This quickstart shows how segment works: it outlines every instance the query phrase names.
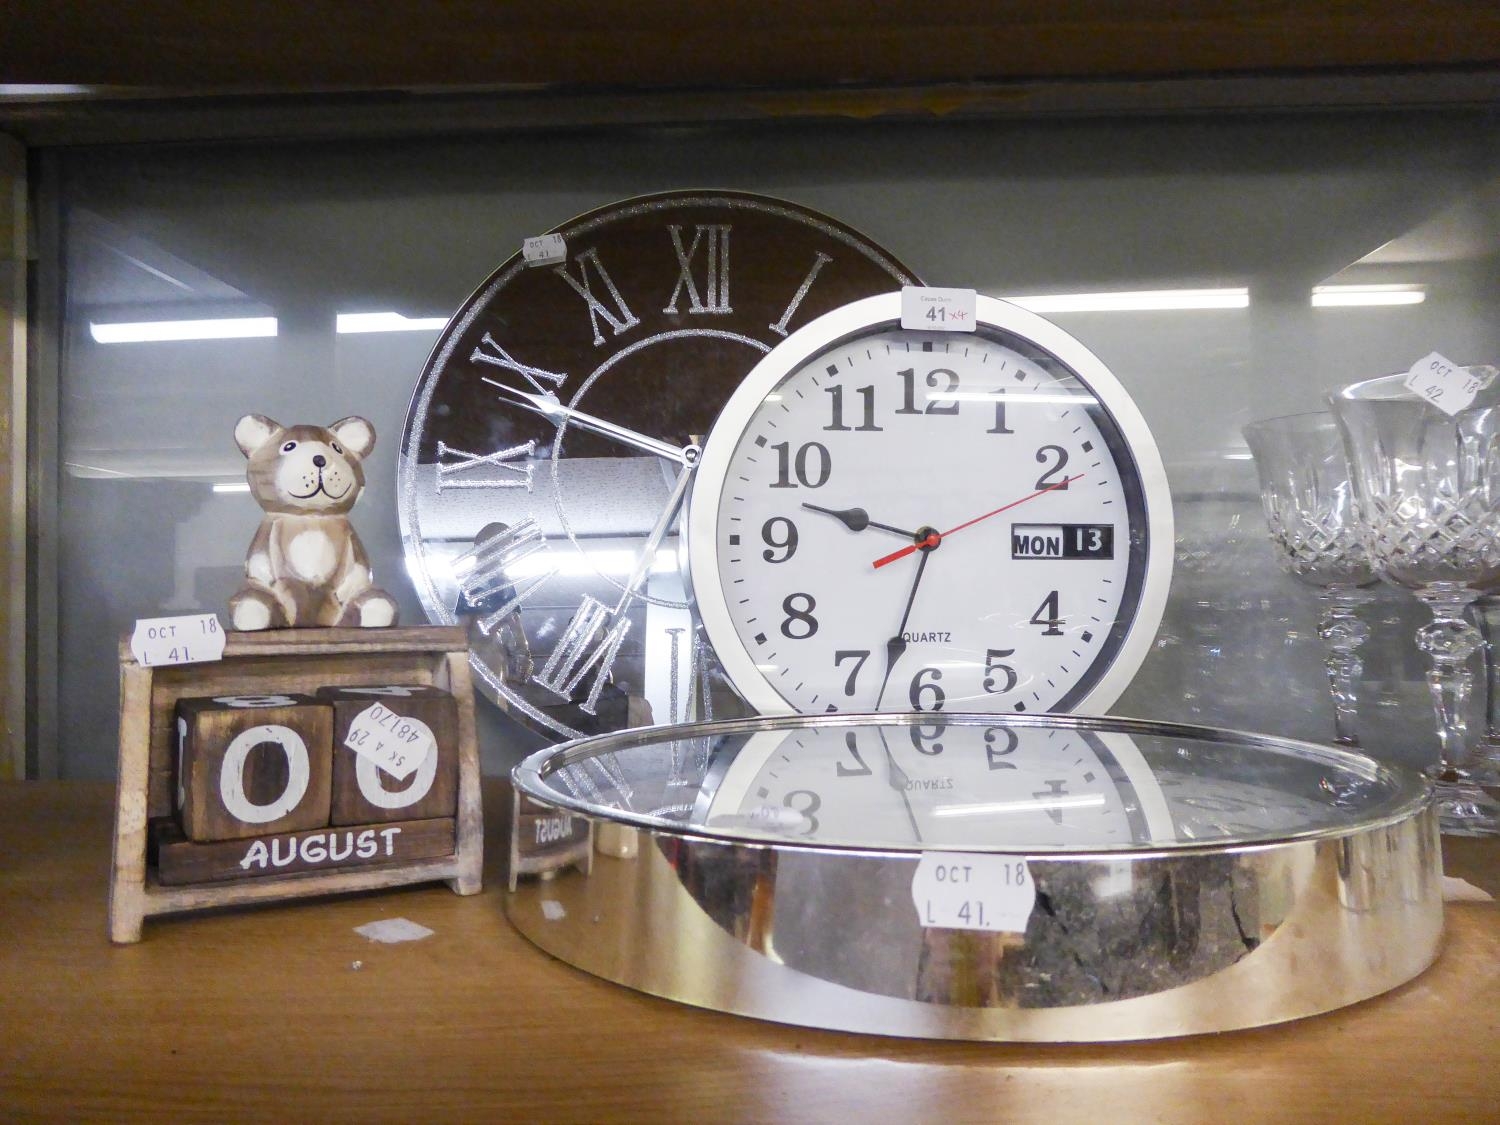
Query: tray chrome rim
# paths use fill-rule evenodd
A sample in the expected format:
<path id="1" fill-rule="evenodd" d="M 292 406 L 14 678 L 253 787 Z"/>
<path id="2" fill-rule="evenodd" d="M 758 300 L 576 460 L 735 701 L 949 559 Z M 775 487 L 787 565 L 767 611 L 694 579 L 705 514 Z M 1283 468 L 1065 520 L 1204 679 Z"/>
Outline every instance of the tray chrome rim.
<path id="1" fill-rule="evenodd" d="M 1440 952 L 1442 915 L 1438 822 L 1424 778 L 1347 751 L 1261 735 L 1114 717 L 1015 716 L 1015 724 L 1206 738 L 1298 751 L 1400 783 L 1384 815 L 1352 825 L 1248 842 L 1085 852 L 1008 848 L 1006 855 L 1026 855 L 1036 886 L 1056 905 L 1019 935 L 922 928 L 908 894 L 912 876 L 927 847 L 863 846 L 705 832 L 691 825 L 564 798 L 541 785 L 547 772 L 587 754 L 640 741 L 859 722 L 931 722 L 931 716 L 779 717 L 620 732 L 559 746 L 529 758 L 514 771 L 512 889 L 504 904 L 511 923 L 540 949 L 595 976 L 689 1005 L 805 1027 L 904 1037 L 1025 1042 L 1109 1042 L 1222 1032 L 1303 1018 L 1369 999 L 1417 977 Z M 523 806 L 531 816 L 553 814 L 584 828 L 571 860 L 534 879 L 516 879 Z M 1154 902 L 1187 901 L 1186 925 L 1153 916 Z M 1048 971 L 1083 950 L 1078 972 L 1055 982 Z M 1111 879 L 1134 895 L 1113 903 L 1099 887 Z M 1061 929 L 1063 919 L 1092 918 L 1094 928 Z M 844 957 L 842 942 L 858 939 L 859 957 Z"/>
<path id="2" fill-rule="evenodd" d="M 1389 801 L 1386 812 L 1351 826 L 1328 826 L 1260 837 L 1252 841 L 1185 843 L 1116 850 L 933 845 L 927 847 L 800 840 L 794 846 L 816 850 L 896 855 L 938 850 L 991 851 L 1040 857 L 1117 858 L 1162 854 L 1193 855 L 1338 838 L 1407 820 L 1430 804 L 1434 795 L 1430 781 L 1419 773 L 1382 762 L 1352 750 L 1278 736 L 1222 728 L 1125 717 L 1044 713 L 1001 715 L 970 712 L 944 712 L 940 720 L 948 725 L 1003 726 L 1101 732 L 1237 743 L 1246 748 L 1296 752 L 1354 772 L 1371 781 L 1382 780 L 1394 783 L 1402 796 Z M 793 846 L 763 834 L 744 834 L 689 824 L 643 812 L 603 806 L 545 787 L 548 776 L 593 754 L 603 754 L 654 741 L 671 741 L 755 732 L 887 724 L 910 726 L 933 723 L 934 712 L 882 712 L 819 715 L 766 715 L 691 724 L 637 727 L 568 741 L 532 753 L 511 770 L 512 786 L 522 794 L 582 817 L 658 833 L 748 845 Z"/>

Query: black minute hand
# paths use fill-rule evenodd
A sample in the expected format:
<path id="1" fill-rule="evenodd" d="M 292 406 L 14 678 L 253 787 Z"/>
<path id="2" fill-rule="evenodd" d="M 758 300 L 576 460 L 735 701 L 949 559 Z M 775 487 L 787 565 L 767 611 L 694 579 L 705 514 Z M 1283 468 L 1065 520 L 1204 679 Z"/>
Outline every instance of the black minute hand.
<path id="1" fill-rule="evenodd" d="M 880 710 L 884 694 L 894 667 L 907 648 L 907 644 L 904 634 L 931 551 L 922 551 L 907 601 L 895 635 L 886 644 L 887 659 L 885 672 L 877 697 L 875 710 Z"/>
<path id="2" fill-rule="evenodd" d="M 883 747 L 887 763 L 887 775 L 888 785 L 900 794 L 902 801 L 916 840 L 920 843 L 923 838 L 912 808 L 908 792 L 909 778 L 897 763 L 889 747 L 883 726 L 877 726 L 876 729 Z"/>
<path id="3" fill-rule="evenodd" d="M 834 517 L 844 524 L 850 531 L 859 532 L 871 527 L 909 538 L 915 539 L 915 533 L 898 527 L 870 520 L 866 511 L 858 507 L 841 510 L 836 510 L 804 502 L 801 507 Z"/>

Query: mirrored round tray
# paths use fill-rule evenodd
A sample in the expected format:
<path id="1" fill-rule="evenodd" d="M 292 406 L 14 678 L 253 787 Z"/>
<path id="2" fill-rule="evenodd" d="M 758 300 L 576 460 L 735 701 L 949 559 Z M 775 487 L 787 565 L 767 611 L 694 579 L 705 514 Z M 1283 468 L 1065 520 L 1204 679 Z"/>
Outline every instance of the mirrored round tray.
<path id="1" fill-rule="evenodd" d="M 931 714 L 777 717 L 619 732 L 544 749 L 515 768 L 508 918 L 543 950 L 600 977 L 686 1003 L 799 1025 L 903 1036 L 1024 1041 L 1110 1041 L 1221 1031 L 1289 1020 L 1367 999 L 1415 977 L 1436 957 L 1442 928 L 1438 831 L 1424 780 L 1349 751 L 1250 734 L 1114 718 Z"/>

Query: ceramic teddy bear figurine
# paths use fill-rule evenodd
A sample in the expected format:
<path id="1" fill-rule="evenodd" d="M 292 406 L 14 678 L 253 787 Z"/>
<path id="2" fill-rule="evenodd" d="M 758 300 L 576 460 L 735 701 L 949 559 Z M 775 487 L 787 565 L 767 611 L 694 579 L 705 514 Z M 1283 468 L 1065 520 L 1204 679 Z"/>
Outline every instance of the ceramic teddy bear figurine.
<path id="1" fill-rule="evenodd" d="M 367 556 L 347 516 L 365 485 L 361 461 L 374 447 L 376 436 L 372 423 L 353 415 L 326 427 L 307 425 L 285 427 L 265 416 L 248 413 L 235 424 L 235 441 L 248 460 L 247 475 L 251 492 L 266 513 L 250 546 L 245 566 L 247 583 L 228 603 L 233 628 L 246 631 L 291 626 L 390 626 L 396 623 L 397 605 L 391 596 L 374 586 Z"/>

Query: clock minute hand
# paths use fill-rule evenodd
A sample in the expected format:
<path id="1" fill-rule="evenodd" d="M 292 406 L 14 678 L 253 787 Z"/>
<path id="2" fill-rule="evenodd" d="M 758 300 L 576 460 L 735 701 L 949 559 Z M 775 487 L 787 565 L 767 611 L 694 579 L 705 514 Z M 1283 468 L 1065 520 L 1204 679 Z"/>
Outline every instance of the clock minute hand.
<path id="1" fill-rule="evenodd" d="M 865 509 L 858 507 L 841 510 L 836 510 L 804 502 L 801 506 L 806 509 L 831 516 L 839 520 L 851 531 L 859 532 L 872 527 L 899 535 L 909 539 L 916 539 L 916 533 L 908 530 L 871 520 Z"/>
<path id="2" fill-rule="evenodd" d="M 899 625 L 894 635 L 886 644 L 886 668 L 876 700 L 875 711 L 880 710 L 886 688 L 895 665 L 906 650 L 908 643 L 905 639 L 905 631 L 931 551 L 924 551 L 921 555 Z"/>
<path id="3" fill-rule="evenodd" d="M 966 521 L 946 531 L 939 533 L 935 532 L 923 539 L 882 557 L 874 561 L 873 566 L 879 568 L 899 560 L 924 547 L 933 548 L 939 545 L 945 538 L 996 515 L 1032 500 L 1049 492 L 1064 488 L 1073 482 L 1082 478 L 1085 474 L 1077 474 Z"/>
<path id="4" fill-rule="evenodd" d="M 690 463 L 689 447 L 677 446 L 564 405 L 553 395 L 526 392 L 485 376 L 482 381 L 499 389 L 506 398 L 559 424 L 569 423 L 638 449 L 684 465 Z"/>
<path id="5" fill-rule="evenodd" d="M 908 791 L 909 779 L 905 772 L 897 763 L 889 747 L 883 726 L 877 726 L 876 730 L 881 742 L 887 762 L 887 781 L 889 786 L 900 794 L 905 810 L 916 840 L 921 843 L 923 838 L 912 808 Z"/>

